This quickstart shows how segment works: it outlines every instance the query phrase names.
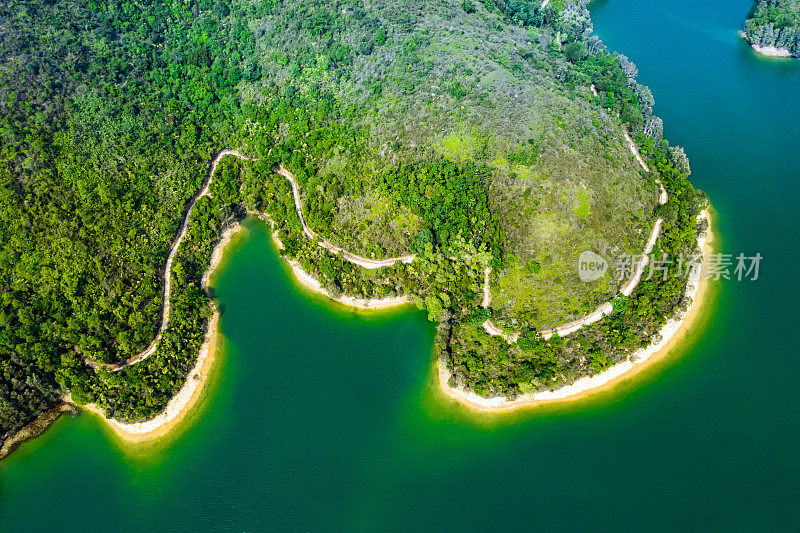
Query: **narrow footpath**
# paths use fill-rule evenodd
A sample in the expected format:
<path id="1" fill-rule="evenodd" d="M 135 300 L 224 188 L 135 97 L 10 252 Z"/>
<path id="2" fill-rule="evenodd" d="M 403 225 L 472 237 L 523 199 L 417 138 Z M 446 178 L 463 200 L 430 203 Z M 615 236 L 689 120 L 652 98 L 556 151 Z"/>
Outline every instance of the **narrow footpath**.
<path id="1" fill-rule="evenodd" d="M 163 276 L 162 304 L 159 329 L 155 337 L 145 350 L 120 363 L 106 364 L 97 362 L 83 356 L 86 364 L 95 369 L 104 368 L 109 371 L 116 372 L 146 359 L 154 353 L 163 334 L 169 325 L 171 305 L 171 271 L 174 258 L 187 231 L 191 213 L 198 201 L 205 196 L 211 197 L 210 187 L 217 167 L 224 157 L 233 156 L 246 161 L 254 161 L 258 159 L 248 157 L 235 150 L 225 149 L 220 151 L 212 162 L 203 184 L 187 205 L 180 228 L 169 249 Z M 344 250 L 338 247 L 321 237 L 307 225 L 303 216 L 299 188 L 295 176 L 281 165 L 277 165 L 276 172 L 286 178 L 291 185 L 296 210 L 305 234 L 309 239 L 316 240 L 319 246 L 351 263 L 367 269 L 375 269 L 391 266 L 399 262 L 409 264 L 417 257 L 413 254 L 379 260 L 362 257 Z"/>
<path id="2" fill-rule="evenodd" d="M 586 316 L 551 329 L 542 331 L 536 335 L 546 340 L 557 334 L 562 337 L 578 331 L 581 327 L 595 323 L 613 312 L 613 307 L 610 301 L 606 301 Z M 643 252 L 630 279 L 622 287 L 619 294 L 626 296 L 630 296 L 638 285 L 649 262 L 649 256 L 660 233 L 664 219 L 658 218 L 655 223 Z M 487 319 L 483 324 L 483 328 L 491 336 L 502 336 L 510 345 L 518 340 L 520 333 L 516 332 L 507 333 Z M 641 156 L 635 144 L 626 130 L 624 136 L 632 154 L 646 173 L 651 171 Z M 483 308 L 488 308 L 491 302 L 491 294 L 489 277 L 491 269 L 487 268 L 484 272 L 484 296 L 482 304 Z M 668 194 L 661 181 L 656 180 L 660 188 L 659 203 L 663 206 L 668 200 Z M 593 84 L 590 89 L 596 94 Z"/>

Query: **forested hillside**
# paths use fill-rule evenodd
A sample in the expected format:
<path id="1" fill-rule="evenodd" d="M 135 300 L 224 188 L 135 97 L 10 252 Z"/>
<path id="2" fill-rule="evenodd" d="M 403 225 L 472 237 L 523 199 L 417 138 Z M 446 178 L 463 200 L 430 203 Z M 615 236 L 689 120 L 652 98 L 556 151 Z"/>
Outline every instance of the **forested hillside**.
<path id="1" fill-rule="evenodd" d="M 758 49 L 776 52 L 782 52 L 793 57 L 800 57 L 800 0 L 758 0 L 753 7 L 745 25 L 745 38 Z"/>
<path id="2" fill-rule="evenodd" d="M 594 284 L 581 283 L 574 268 L 577 255 L 588 248 L 602 252 L 640 251 L 657 213 L 668 220 L 661 249 L 670 254 L 694 250 L 695 217 L 704 200 L 688 183 L 686 158 L 663 141 L 650 90 L 636 82 L 636 67 L 624 57 L 609 52 L 593 34 L 585 2 L 551 1 L 543 10 L 538 1 L 313 1 L 57 2 L 0 0 L 0 366 L 0 435 L 21 426 L 69 390 L 77 403 L 94 402 L 120 420 L 144 419 L 159 411 L 180 387 L 197 354 L 211 309 L 199 282 L 222 228 L 248 211 L 268 213 L 285 245 L 284 253 L 295 258 L 331 292 L 370 297 L 409 293 L 440 327 L 437 352 L 454 372 L 454 380 L 484 394 L 514 395 L 563 375 L 567 380 L 609 365 L 644 343 L 683 301 L 683 284 L 648 282 L 614 315 L 575 341 L 534 341 L 536 332 L 577 317 L 616 294 L 621 283 L 610 276 Z M 172 318 L 154 356 L 114 374 L 86 363 L 122 361 L 144 349 L 158 331 L 165 259 L 189 200 L 201 186 L 214 152 L 232 147 L 259 159 L 257 163 L 225 159 L 212 184 L 213 197 L 199 200 L 172 269 Z M 414 263 L 368 272 L 329 254 L 303 236 L 287 181 L 272 170 L 278 162 L 293 172 L 299 181 L 306 221 L 318 234 L 346 249 L 373 258 L 417 252 Z M 525 332 L 522 340 L 511 347 L 478 326 L 487 316 Z M 628 151 L 623 131 L 629 129 L 656 171 L 646 175 Z M 495 299 L 492 309 L 480 309 L 483 269 L 492 265 Z M 658 208 L 658 176 L 670 192 L 670 203 Z"/>

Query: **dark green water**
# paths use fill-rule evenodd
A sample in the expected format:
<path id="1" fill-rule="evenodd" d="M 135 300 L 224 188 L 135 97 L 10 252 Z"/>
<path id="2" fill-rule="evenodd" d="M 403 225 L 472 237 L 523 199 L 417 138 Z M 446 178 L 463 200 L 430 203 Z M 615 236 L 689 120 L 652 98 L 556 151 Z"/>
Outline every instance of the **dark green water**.
<path id="1" fill-rule="evenodd" d="M 640 79 L 652 87 L 668 138 L 685 147 L 693 166 L 693 182 L 708 193 L 716 208 L 724 252 L 764 255 L 760 281 L 722 283 L 706 328 L 679 352 L 640 377 L 608 393 L 574 405 L 546 408 L 508 417 L 477 419 L 438 398 L 432 388 L 430 364 L 433 329 L 418 311 L 365 315 L 339 309 L 296 290 L 270 247 L 264 228 L 253 223 L 249 237 L 237 243 L 215 285 L 224 311 L 220 328 L 229 342 L 207 400 L 180 435 L 153 450 L 122 449 L 94 417 L 62 418 L 45 436 L 27 444 L 0 465 L 0 529 L 7 531 L 192 530 L 337 529 L 439 530 L 676 528 L 797 529 L 800 525 L 800 402 L 797 330 L 800 202 L 800 62 L 757 58 L 735 34 L 751 5 L 750 0 L 597 0 L 592 6 L 596 31 L 611 49 L 622 51 L 639 65 Z"/>

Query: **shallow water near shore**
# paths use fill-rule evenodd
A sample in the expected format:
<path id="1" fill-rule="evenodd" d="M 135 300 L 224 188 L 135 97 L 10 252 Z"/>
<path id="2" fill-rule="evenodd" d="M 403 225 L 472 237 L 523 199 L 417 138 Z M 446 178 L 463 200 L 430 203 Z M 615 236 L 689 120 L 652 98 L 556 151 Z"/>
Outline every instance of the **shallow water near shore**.
<path id="1" fill-rule="evenodd" d="M 97 416 L 63 417 L 43 436 L 25 444 L 0 464 L 0 531 L 199 530 L 392 530 L 583 529 L 797 529 L 800 525 L 800 389 L 798 385 L 798 299 L 800 170 L 800 61 L 758 57 L 737 34 L 751 4 L 750 0 L 669 1 L 597 0 L 591 4 L 595 31 L 610 48 L 626 55 L 639 66 L 639 80 L 652 88 L 668 139 L 686 149 L 692 163 L 694 185 L 708 192 L 716 210 L 715 245 L 726 253 L 763 254 L 759 281 L 725 281 L 715 286 L 701 320 L 706 322 L 669 357 L 612 390 L 575 403 L 550 405 L 510 415 L 478 417 L 436 394 L 432 370 L 433 325 L 415 308 L 373 312 L 351 311 L 298 288 L 277 256 L 263 224 L 248 220 L 249 234 L 232 245 L 213 284 L 222 311 L 220 329 L 226 343 L 204 401 L 173 439 L 145 451 L 121 448 Z"/>

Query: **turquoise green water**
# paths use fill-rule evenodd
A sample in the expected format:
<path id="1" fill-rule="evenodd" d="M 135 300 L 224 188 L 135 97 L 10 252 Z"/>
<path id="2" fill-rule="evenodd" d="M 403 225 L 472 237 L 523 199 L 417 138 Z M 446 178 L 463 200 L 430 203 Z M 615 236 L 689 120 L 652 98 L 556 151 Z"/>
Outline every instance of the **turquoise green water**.
<path id="1" fill-rule="evenodd" d="M 296 289 L 271 248 L 264 227 L 251 223 L 249 236 L 237 242 L 216 282 L 227 348 L 206 401 L 184 430 L 169 443 L 145 451 L 122 448 L 94 417 L 62 418 L 45 436 L 27 444 L 0 465 L 0 529 L 5 531 L 196 530 L 334 529 L 442 530 L 675 528 L 790 529 L 800 528 L 800 403 L 797 332 L 799 187 L 800 62 L 758 59 L 736 35 L 751 0 L 666 1 L 598 0 L 592 4 L 595 30 L 611 49 L 622 51 L 639 65 L 640 79 L 652 87 L 668 138 L 685 147 L 692 161 L 694 183 L 708 192 L 719 214 L 718 226 L 726 252 L 764 255 L 760 281 L 723 283 L 713 305 L 714 314 L 702 335 L 694 335 L 683 351 L 609 393 L 574 405 L 550 407 L 513 416 L 478 419 L 436 397 L 431 384 L 432 328 L 421 313 L 410 310 L 369 316 L 333 307 Z"/>

